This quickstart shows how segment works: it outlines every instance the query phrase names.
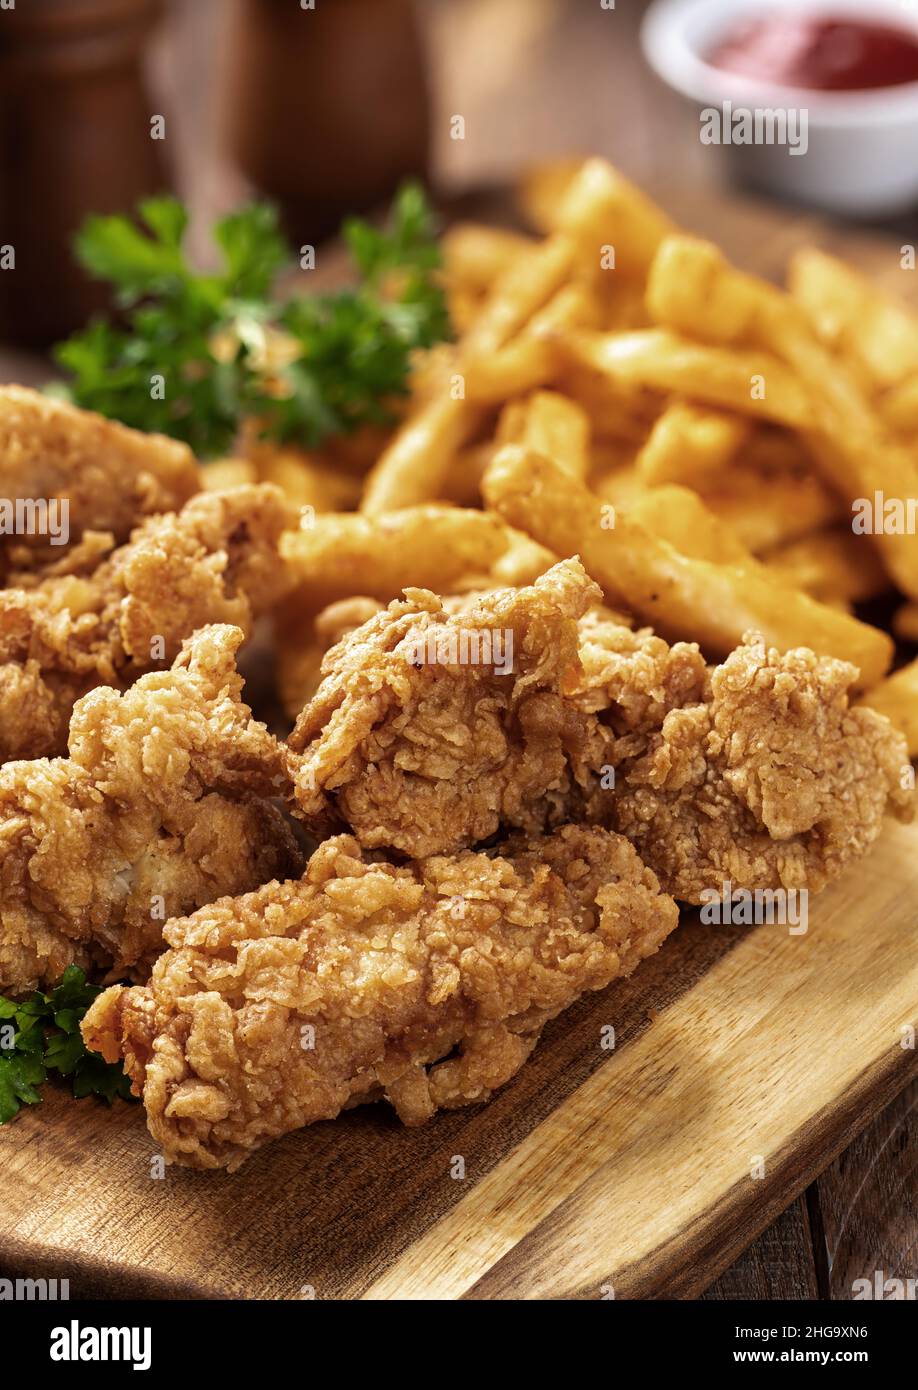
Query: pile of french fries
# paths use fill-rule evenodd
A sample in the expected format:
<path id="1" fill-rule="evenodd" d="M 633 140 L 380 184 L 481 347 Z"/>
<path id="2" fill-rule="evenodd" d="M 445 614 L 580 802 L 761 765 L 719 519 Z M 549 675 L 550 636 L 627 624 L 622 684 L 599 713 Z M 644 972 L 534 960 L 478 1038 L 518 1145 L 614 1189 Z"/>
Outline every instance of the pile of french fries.
<path id="1" fill-rule="evenodd" d="M 856 617 L 853 606 L 898 593 L 892 630 L 904 642 L 918 641 L 918 537 L 893 522 L 868 535 L 851 528 L 858 499 L 918 500 L 918 317 L 878 294 L 858 272 L 816 249 L 796 254 L 785 291 L 733 268 L 714 245 L 687 234 L 606 162 L 594 159 L 538 171 L 525 182 L 521 201 L 539 237 L 478 225 L 455 225 L 443 237 L 445 273 L 456 340 L 427 352 L 415 366 L 412 395 L 389 433 L 366 431 L 312 454 L 250 441 L 240 457 L 210 465 L 213 486 L 263 479 L 278 482 L 302 508 L 302 527 L 284 539 L 297 587 L 282 615 L 281 689 L 292 714 L 311 692 L 329 625 L 315 622 L 326 605 L 363 595 L 385 602 L 411 584 L 446 592 L 531 581 L 559 557 L 578 554 L 612 606 L 671 639 L 696 640 L 711 658 L 723 657 L 752 629 L 781 650 L 803 645 L 857 665 L 862 700 L 890 715 L 918 755 L 918 661 L 888 675 L 896 655 L 893 635 Z"/>

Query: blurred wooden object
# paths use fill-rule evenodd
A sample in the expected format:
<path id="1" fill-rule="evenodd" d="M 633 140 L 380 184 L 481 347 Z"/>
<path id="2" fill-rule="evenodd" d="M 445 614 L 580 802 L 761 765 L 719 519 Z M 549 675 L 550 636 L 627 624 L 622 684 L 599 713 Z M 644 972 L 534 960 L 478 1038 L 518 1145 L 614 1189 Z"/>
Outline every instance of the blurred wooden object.
<path id="1" fill-rule="evenodd" d="M 276 200 L 292 237 L 314 243 L 335 231 L 344 215 L 372 209 L 387 200 L 405 176 L 427 176 L 428 102 L 424 55 L 412 0 L 335 0 L 306 10 L 293 0 L 239 0 L 231 42 L 227 96 L 229 135 L 233 155 L 260 192 Z"/>
<path id="2" fill-rule="evenodd" d="M 0 121 L 4 135 L 0 151 L 0 243 L 14 247 L 16 268 L 0 271 L 0 334 L 18 346 L 44 346 L 83 322 L 92 309 L 104 302 L 104 293 L 78 270 L 72 255 L 72 234 L 88 214 L 131 210 L 140 197 L 166 186 L 163 143 L 151 138 L 150 117 L 156 113 L 146 93 L 142 68 L 143 49 L 161 10 L 160 0 L 34 0 L 0 14 Z"/>

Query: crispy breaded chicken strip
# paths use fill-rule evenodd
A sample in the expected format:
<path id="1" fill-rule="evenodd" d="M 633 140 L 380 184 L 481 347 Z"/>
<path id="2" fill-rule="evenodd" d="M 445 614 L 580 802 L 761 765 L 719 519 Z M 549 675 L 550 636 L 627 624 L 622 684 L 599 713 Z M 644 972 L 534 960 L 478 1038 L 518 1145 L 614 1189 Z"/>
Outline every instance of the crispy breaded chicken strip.
<path id="1" fill-rule="evenodd" d="M 111 988 L 94 1003 L 82 1024 L 86 1044 L 112 1061 L 123 1058 L 134 1090 L 144 1101 L 151 1133 L 167 1159 L 198 1168 L 237 1168 L 257 1146 L 362 1101 L 386 1098 L 409 1126 L 425 1122 L 436 1110 L 483 1101 L 513 1076 L 534 1047 L 544 1024 L 586 991 L 602 988 L 655 952 L 678 921 L 677 909 L 626 841 L 603 830 L 568 826 L 543 839 L 512 841 L 494 851 L 433 857 L 400 867 L 363 861 L 356 839 L 342 835 L 321 844 L 299 882 L 273 883 L 243 898 L 222 900 L 164 928 L 170 948 L 157 962 L 147 988 Z"/>
<path id="2" fill-rule="evenodd" d="M 574 699 L 601 717 L 617 738 L 610 756 L 616 765 L 616 789 L 597 792 L 589 811 L 628 837 L 670 893 L 696 904 L 707 889 L 792 887 L 817 891 L 865 852 L 878 835 L 886 811 L 909 819 L 913 798 L 907 786 L 908 756 L 905 742 L 885 718 L 865 708 L 850 708 L 849 697 L 857 673 L 850 664 L 800 649 L 781 654 L 752 634 L 725 662 L 708 673 L 696 646 L 680 643 L 672 647 L 647 633 L 634 634 L 598 620 L 582 641 L 584 677 Z"/>
<path id="3" fill-rule="evenodd" d="M 469 576 L 487 572 L 507 550 L 509 531 L 496 517 L 482 512 L 434 502 L 370 518 L 357 513 L 321 513 L 285 536 L 281 550 L 294 582 L 290 594 L 277 612 L 279 637 L 277 671 L 282 703 L 294 721 L 315 691 L 322 654 L 332 641 L 332 628 L 319 629 L 319 616 L 341 606 L 346 610 L 356 602 L 380 607 L 399 596 L 407 586 L 452 589 Z M 356 625 L 370 615 L 370 607 Z"/>
<path id="4" fill-rule="evenodd" d="M 598 721 L 565 698 L 579 676 L 577 619 L 600 595 L 577 560 L 555 565 L 530 588 L 496 590 L 450 614 L 433 592 L 415 589 L 348 635 L 324 656 L 322 685 L 300 717 L 291 738 L 290 770 L 299 813 L 314 832 L 338 823 L 349 827 L 366 848 L 386 847 L 415 857 L 452 852 L 490 837 L 503 826 L 533 834 L 576 816 L 593 776 L 586 770 L 601 763 L 605 734 Z"/>
<path id="5" fill-rule="evenodd" d="M 887 809 L 906 818 L 911 812 L 907 748 L 885 719 L 848 706 L 854 668 L 803 649 L 780 656 L 753 637 L 712 673 L 695 643 L 669 644 L 647 630 L 632 632 L 602 607 L 593 607 L 576 622 L 580 659 L 551 703 L 556 726 L 571 728 L 571 707 L 581 715 L 564 795 L 556 797 L 556 783 L 541 806 L 549 824 L 563 816 L 608 824 L 630 837 L 673 894 L 691 902 L 730 879 L 736 887 L 793 887 L 817 890 L 871 846 Z M 396 605 L 352 633 L 325 660 L 326 681 L 299 723 L 313 718 L 318 734 L 294 769 L 301 805 L 331 802 L 367 845 L 392 844 L 411 853 L 411 826 L 398 824 L 400 814 L 416 816 L 415 844 L 432 838 L 471 808 L 494 807 L 505 785 L 517 793 L 519 759 L 528 772 L 526 814 L 538 815 L 537 772 L 523 757 L 524 737 L 512 711 L 500 706 L 496 724 L 509 749 L 504 762 L 482 763 L 489 744 L 469 739 L 470 722 L 481 709 L 468 667 L 442 669 L 433 736 L 423 735 L 420 751 L 405 746 L 415 726 L 400 711 L 423 707 L 427 694 L 422 681 L 396 689 L 380 656 L 390 638 L 389 660 L 406 637 Z M 447 598 L 429 621 L 448 626 L 476 611 L 475 600 Z M 361 610 L 340 605 L 327 616 L 345 624 Z M 338 714 L 321 700 L 337 691 L 345 697 Z M 547 758 L 544 786 L 552 787 L 553 763 Z M 429 777 L 441 757 L 442 781 Z M 481 837 L 493 832 L 494 821 L 483 821 Z"/>
<path id="6" fill-rule="evenodd" d="M 288 633 L 289 640 L 283 640 L 277 652 L 276 666 L 279 696 L 284 709 L 294 722 L 315 693 L 322 678 L 322 662 L 326 651 L 384 609 L 383 603 L 367 595 L 356 595 L 333 603 L 322 609 L 308 625 L 304 625 L 297 634 Z M 442 600 L 444 613 L 455 614 L 470 609 L 487 593 L 508 587 L 506 581 L 499 582 L 491 577 L 480 577 L 474 589 L 445 596 Z M 605 607 L 590 610 L 580 621 L 581 635 L 585 626 L 600 620 L 628 626 L 629 619 Z M 534 583 L 538 575 L 521 583 Z"/>
<path id="7" fill-rule="evenodd" d="M 51 756 L 64 750 L 72 703 L 99 683 L 123 688 L 144 672 L 169 664 L 192 631 L 211 622 L 228 622 L 250 631 L 254 616 L 268 608 L 286 588 L 286 571 L 278 549 L 279 536 L 292 519 L 290 508 L 274 485 L 257 485 L 194 497 L 180 513 L 153 517 L 134 533 L 130 541 L 87 572 L 45 576 L 34 587 L 0 590 L 0 759 Z"/>
<path id="8" fill-rule="evenodd" d="M 217 626 L 201 630 L 186 644 L 170 671 L 146 675 L 123 694 L 101 687 L 78 702 L 72 717 L 69 758 L 13 762 L 0 769 L 0 990 L 19 994 L 57 980 L 68 963 L 143 979 L 162 946 L 161 927 L 168 916 L 185 913 L 221 895 L 248 891 L 276 876 L 297 872 L 302 861 L 282 814 L 266 799 L 277 794 L 283 771 L 280 747 L 240 700 L 241 683 L 233 658 L 244 634 L 236 627 Z"/>
<path id="9" fill-rule="evenodd" d="M 78 542 L 86 531 L 110 533 L 110 544 L 121 544 L 144 517 L 178 508 L 200 489 L 200 476 L 193 455 L 186 445 L 161 435 L 144 433 L 20 386 L 0 386 L 0 496 L 9 500 L 67 498 L 69 502 L 69 541 Z M 0 565 L 23 569 L 60 559 L 63 547 L 49 544 L 47 535 L 24 535 L 0 541 L 4 553 Z"/>

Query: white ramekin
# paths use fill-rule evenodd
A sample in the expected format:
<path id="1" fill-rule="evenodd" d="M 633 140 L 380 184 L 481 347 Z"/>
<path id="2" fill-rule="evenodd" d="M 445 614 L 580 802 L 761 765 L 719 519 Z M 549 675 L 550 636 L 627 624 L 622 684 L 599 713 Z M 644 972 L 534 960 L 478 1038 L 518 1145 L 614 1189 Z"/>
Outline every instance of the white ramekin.
<path id="1" fill-rule="evenodd" d="M 732 102 L 734 109 L 793 108 L 807 111 L 808 143 L 807 154 L 795 155 L 785 146 L 762 144 L 721 146 L 741 180 L 777 194 L 844 214 L 862 216 L 898 213 L 918 203 L 918 82 L 868 92 L 834 93 L 804 91 L 756 81 L 715 68 L 702 57 L 737 23 L 772 9 L 797 16 L 808 11 L 832 19 L 846 14 L 871 22 L 886 22 L 918 32 L 918 0 L 913 7 L 907 0 L 785 0 L 656 0 L 645 15 L 641 38 L 646 57 L 658 76 L 693 102 L 699 111 Z"/>

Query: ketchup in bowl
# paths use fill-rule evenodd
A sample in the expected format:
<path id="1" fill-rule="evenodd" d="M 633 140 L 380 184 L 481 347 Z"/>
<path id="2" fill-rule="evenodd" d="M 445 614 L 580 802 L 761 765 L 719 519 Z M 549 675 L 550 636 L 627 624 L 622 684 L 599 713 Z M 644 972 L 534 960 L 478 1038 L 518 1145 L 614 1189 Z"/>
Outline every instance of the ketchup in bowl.
<path id="1" fill-rule="evenodd" d="M 814 16 L 797 16 L 787 12 L 777 12 L 734 26 L 707 56 L 707 62 L 720 69 L 755 80 L 793 88 L 834 92 L 876 90 L 918 81 L 918 33 L 887 24 L 859 20 Z"/>

